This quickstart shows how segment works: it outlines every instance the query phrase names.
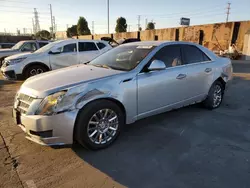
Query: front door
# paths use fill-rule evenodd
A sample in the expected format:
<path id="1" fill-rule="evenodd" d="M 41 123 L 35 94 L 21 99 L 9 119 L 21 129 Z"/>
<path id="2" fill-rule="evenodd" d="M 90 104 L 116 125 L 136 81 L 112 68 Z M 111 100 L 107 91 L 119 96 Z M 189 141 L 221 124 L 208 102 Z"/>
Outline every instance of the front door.
<path id="1" fill-rule="evenodd" d="M 77 64 L 78 63 L 77 52 L 77 47 L 75 42 L 67 44 L 66 44 L 63 46 L 58 48 L 58 50 L 61 52 L 58 54 L 51 54 L 50 57 L 50 62 L 52 70 L 53 70 L 66 67 Z"/>
<path id="2" fill-rule="evenodd" d="M 187 77 L 187 73 L 186 66 L 182 62 L 181 51 L 181 47 L 178 45 L 171 45 L 161 48 L 156 54 L 151 61 L 156 59 L 164 62 L 167 68 L 163 70 L 149 72 L 145 71 L 138 74 L 137 78 L 138 86 L 138 113 L 139 117 L 143 117 L 148 115 L 154 114 L 154 112 L 159 112 L 160 110 L 172 105 L 181 103 L 186 97 L 186 91 L 189 90 L 188 86 Z"/>

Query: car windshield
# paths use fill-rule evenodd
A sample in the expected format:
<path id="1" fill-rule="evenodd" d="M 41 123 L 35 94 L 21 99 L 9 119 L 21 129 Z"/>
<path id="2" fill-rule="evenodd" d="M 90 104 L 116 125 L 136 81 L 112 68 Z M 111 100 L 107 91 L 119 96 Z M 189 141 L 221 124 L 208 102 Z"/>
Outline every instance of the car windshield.
<path id="1" fill-rule="evenodd" d="M 129 71 L 135 68 L 148 54 L 150 52 L 153 50 L 154 46 L 132 45 L 127 45 L 123 46 L 119 46 L 109 51 L 98 57 L 89 63 L 91 65 L 106 68 L 117 69 L 115 70 Z"/>
<path id="2" fill-rule="evenodd" d="M 23 41 L 21 41 L 19 42 L 12 47 L 11 49 L 16 50 L 20 49 L 20 47 L 26 42 Z"/>
<path id="3" fill-rule="evenodd" d="M 42 53 L 48 51 L 53 47 L 56 46 L 54 45 L 58 43 L 62 41 L 57 41 L 55 42 L 50 43 L 39 49 L 34 52 L 35 53 Z"/>

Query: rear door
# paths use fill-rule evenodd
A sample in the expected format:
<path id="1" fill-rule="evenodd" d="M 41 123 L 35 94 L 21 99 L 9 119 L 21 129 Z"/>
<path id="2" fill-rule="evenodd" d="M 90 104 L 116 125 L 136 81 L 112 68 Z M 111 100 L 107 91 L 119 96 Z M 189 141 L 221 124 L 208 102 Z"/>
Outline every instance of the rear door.
<path id="1" fill-rule="evenodd" d="M 79 52 L 79 58 L 78 63 L 80 63 L 80 64 L 88 62 L 92 60 L 101 54 L 95 43 L 96 42 L 78 42 Z"/>
<path id="2" fill-rule="evenodd" d="M 182 45 L 182 49 L 183 61 L 186 66 L 186 68 L 188 76 L 187 78 L 189 87 L 189 95 L 195 97 L 201 97 L 207 94 L 209 89 L 209 79 L 212 79 L 212 63 L 213 63 L 206 54 L 197 47 L 193 45 Z"/>
<path id="3" fill-rule="evenodd" d="M 69 66 L 74 65 L 78 63 L 77 58 L 77 46 L 76 42 L 71 42 L 66 44 L 65 44 L 62 46 L 56 48 L 61 52 L 58 54 L 50 54 L 50 62 L 52 69 L 53 70 L 66 67 Z"/>

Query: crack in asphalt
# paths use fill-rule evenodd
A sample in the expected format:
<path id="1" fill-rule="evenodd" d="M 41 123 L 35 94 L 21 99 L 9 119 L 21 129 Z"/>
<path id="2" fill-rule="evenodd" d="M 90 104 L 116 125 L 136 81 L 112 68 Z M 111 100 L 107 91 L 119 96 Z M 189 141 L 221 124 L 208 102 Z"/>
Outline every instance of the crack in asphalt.
<path id="1" fill-rule="evenodd" d="M 17 168 L 19 163 L 18 162 L 15 158 L 11 157 L 11 155 L 9 151 L 9 147 L 7 146 L 4 138 L 1 133 L 0 131 L 0 137 L 2 138 L 4 145 L 4 149 L 5 147 L 7 151 L 9 156 L 7 156 L 9 157 L 5 159 L 5 161 L 9 158 L 11 159 L 11 162 L 9 163 L 4 163 L 5 165 L 12 164 L 13 170 L 15 170 L 16 173 L 20 183 L 23 188 L 24 188 L 24 186 L 21 180 L 16 168 Z M 1 149 L 3 149 L 2 147 Z"/>

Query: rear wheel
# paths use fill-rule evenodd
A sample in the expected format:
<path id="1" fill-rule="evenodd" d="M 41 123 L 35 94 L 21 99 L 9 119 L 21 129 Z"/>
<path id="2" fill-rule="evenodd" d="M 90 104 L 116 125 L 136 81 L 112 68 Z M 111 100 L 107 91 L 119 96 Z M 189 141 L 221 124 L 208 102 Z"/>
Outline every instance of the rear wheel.
<path id="1" fill-rule="evenodd" d="M 29 67 L 24 71 L 24 75 L 26 79 L 33 76 L 46 72 L 47 70 L 44 66 L 40 65 L 33 65 Z"/>
<path id="2" fill-rule="evenodd" d="M 221 105 L 223 98 L 224 92 L 224 88 L 223 84 L 219 81 L 216 81 L 211 87 L 210 89 L 207 97 L 203 103 L 205 107 L 209 109 L 213 109 L 217 108 Z"/>
<path id="3" fill-rule="evenodd" d="M 119 134 L 124 124 L 124 116 L 123 112 L 118 105 L 110 101 L 106 100 L 98 100 L 100 101 L 95 101 L 86 106 L 84 109 L 79 112 L 78 118 L 76 123 L 75 134 L 75 139 L 83 146 L 93 150 L 102 149 L 107 147 L 115 141 Z"/>

